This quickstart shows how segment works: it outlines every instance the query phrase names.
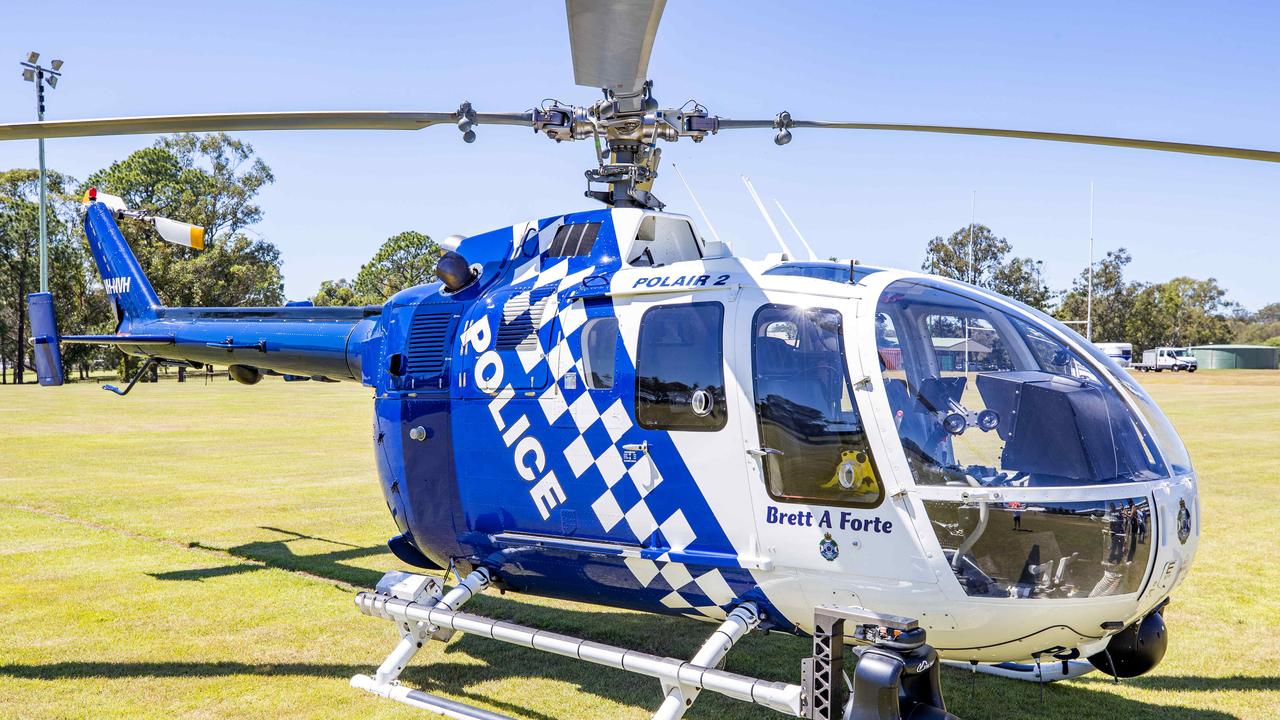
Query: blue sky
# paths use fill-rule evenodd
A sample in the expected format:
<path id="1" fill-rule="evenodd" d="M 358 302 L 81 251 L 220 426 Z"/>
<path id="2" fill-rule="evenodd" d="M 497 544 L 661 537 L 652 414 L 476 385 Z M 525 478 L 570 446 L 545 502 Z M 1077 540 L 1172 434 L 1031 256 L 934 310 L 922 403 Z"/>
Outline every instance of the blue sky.
<path id="1" fill-rule="evenodd" d="M 649 66 L 659 100 L 673 107 L 692 97 L 725 117 L 770 117 L 783 108 L 802 118 L 1015 127 L 1266 148 L 1280 148 L 1275 119 L 1280 115 L 1280 5 L 1272 3 L 791 3 L 669 0 Z M 1157 282 L 1179 274 L 1216 278 L 1250 309 L 1280 299 L 1276 278 L 1280 263 L 1280 165 L 1027 141 L 865 132 L 798 131 L 789 147 L 775 147 L 769 131 L 743 131 L 666 146 L 657 193 L 675 212 L 696 212 L 668 162 L 678 162 L 721 232 L 740 254 L 758 256 L 776 247 L 738 178 L 748 174 L 765 198 L 779 198 L 819 253 L 902 267 L 918 268 L 927 239 L 968 224 L 972 192 L 977 190 L 977 219 L 1012 241 L 1016 253 L 1042 259 L 1052 285 L 1063 288 L 1087 263 L 1090 181 L 1095 181 L 1097 254 L 1122 245 L 1131 251 L 1133 278 Z M 543 0 L 493 3 L 218 2 L 25 3 L 7 8 L 0 29 L 0 59 L 12 59 L 12 76 L 0 81 L 0 120 L 33 120 L 32 88 L 20 78 L 17 62 L 31 49 L 66 60 L 65 78 L 49 99 L 50 118 L 228 111 L 351 109 L 453 110 L 464 98 L 485 110 L 524 110 L 547 96 L 586 104 L 597 91 L 573 86 L 563 5 Z M 287 295 L 305 298 L 325 279 L 352 275 L 386 237 L 402 230 L 472 234 L 521 220 L 593 207 L 581 194 L 592 153 L 587 143 L 557 145 L 520 128 L 481 127 L 472 146 L 446 125 L 417 132 L 341 132 L 243 133 L 274 170 L 278 181 L 260 196 L 266 219 L 255 230 L 282 248 Z M 80 177 L 154 140 L 136 136 L 52 141 L 49 165 Z M 35 166 L 35 143 L 0 144 L 0 167 Z"/>

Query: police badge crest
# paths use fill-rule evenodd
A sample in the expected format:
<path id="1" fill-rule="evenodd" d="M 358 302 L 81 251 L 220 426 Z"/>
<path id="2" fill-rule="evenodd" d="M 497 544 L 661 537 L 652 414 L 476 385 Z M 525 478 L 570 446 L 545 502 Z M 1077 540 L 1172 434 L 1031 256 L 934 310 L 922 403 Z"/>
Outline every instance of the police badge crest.
<path id="1" fill-rule="evenodd" d="M 838 545 L 830 533 L 825 533 L 824 538 L 819 543 L 820 555 L 828 561 L 833 561 L 839 556 L 839 549 Z"/>
<path id="2" fill-rule="evenodd" d="M 1177 516 L 1177 536 L 1181 544 L 1185 544 L 1191 533 L 1191 514 L 1186 504 L 1185 500 L 1180 500 L 1180 507 Z"/>

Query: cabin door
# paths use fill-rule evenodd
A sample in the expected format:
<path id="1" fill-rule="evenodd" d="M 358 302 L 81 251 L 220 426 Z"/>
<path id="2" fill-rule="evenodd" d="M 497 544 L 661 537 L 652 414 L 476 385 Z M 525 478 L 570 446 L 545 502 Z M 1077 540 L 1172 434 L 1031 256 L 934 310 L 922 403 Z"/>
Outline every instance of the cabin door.
<path id="1" fill-rule="evenodd" d="M 840 580 L 892 562 L 894 544 L 895 522 L 863 420 L 871 411 L 859 356 L 848 348 L 856 347 L 854 303 L 831 298 L 813 298 L 773 294 L 740 304 L 736 325 L 735 375 L 743 380 L 743 432 L 746 458 L 752 477 L 749 488 L 755 507 L 754 519 L 762 554 L 773 562 L 780 577 L 796 581 L 777 583 L 770 598 L 797 613 L 811 613 L 811 606 L 819 603 L 860 604 L 856 590 L 849 584 L 840 590 Z"/>

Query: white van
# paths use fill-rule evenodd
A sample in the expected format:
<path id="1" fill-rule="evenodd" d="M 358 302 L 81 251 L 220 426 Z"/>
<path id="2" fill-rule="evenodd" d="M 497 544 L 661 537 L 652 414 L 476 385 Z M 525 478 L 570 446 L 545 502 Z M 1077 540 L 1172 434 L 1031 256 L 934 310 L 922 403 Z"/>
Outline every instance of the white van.
<path id="1" fill-rule="evenodd" d="M 1128 343 L 1097 343 L 1096 346 L 1105 354 L 1116 362 L 1121 367 L 1130 367 L 1132 360 L 1132 344 Z"/>

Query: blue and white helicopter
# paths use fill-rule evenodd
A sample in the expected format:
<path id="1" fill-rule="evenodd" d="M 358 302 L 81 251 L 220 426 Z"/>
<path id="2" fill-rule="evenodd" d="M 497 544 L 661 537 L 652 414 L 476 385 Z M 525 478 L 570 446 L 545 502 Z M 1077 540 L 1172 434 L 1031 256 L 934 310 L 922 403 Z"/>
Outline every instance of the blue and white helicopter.
<path id="1" fill-rule="evenodd" d="M 1161 611 L 1191 565 L 1201 529 L 1196 476 L 1179 436 L 1143 389 L 1092 344 L 1044 314 L 982 288 L 921 273 L 776 255 L 747 261 L 652 195 L 662 141 L 704 140 L 729 129 L 770 128 L 785 145 L 796 128 L 874 129 L 1014 137 L 1279 161 L 1280 153 L 1105 137 L 976 128 L 796 120 L 786 111 L 768 120 L 730 120 L 694 104 L 662 110 L 645 75 L 663 0 L 567 0 L 576 82 L 605 90 L 603 99 L 583 107 L 550 102 L 527 112 L 356 112 L 247 113 L 0 124 L 0 139 L 215 130 L 414 129 L 451 122 L 472 142 L 478 124 L 527 126 L 557 141 L 592 140 L 597 153 L 587 192 L 607 207 L 522 222 L 472 237 L 450 237 L 433 284 L 404 289 L 380 307 L 170 308 L 162 304 L 118 228 L 120 222 L 152 221 L 166 239 L 197 246 L 203 231 L 132 211 L 104 192 L 87 197 L 83 226 L 119 323 L 111 336 L 60 335 L 49 294 L 32 295 L 31 314 L 41 384 L 61 385 L 60 343 L 110 344 L 153 364 L 229 364 L 233 378 L 250 385 L 275 374 L 364 383 L 374 390 L 374 459 L 397 533 L 388 546 L 406 564 L 451 570 L 453 588 L 434 576 L 394 573 L 356 600 L 362 612 L 395 621 L 402 639 L 377 672 L 351 679 L 357 687 L 454 718 L 493 718 L 497 715 L 399 685 L 397 677 L 422 644 L 462 631 L 658 678 L 664 697 L 655 718 L 680 718 L 703 689 L 808 718 L 947 718 L 938 681 L 938 658 L 987 672 L 1047 682 L 1098 668 L 1121 677 L 1142 674 L 1160 662 L 1167 642 Z M 719 626 L 691 660 L 649 655 L 460 612 L 463 602 L 489 587 L 707 620 Z M 815 640 L 797 683 L 769 682 L 716 669 L 737 639 L 756 629 L 803 633 Z M 843 661 L 846 644 L 858 658 L 847 676 Z"/>

